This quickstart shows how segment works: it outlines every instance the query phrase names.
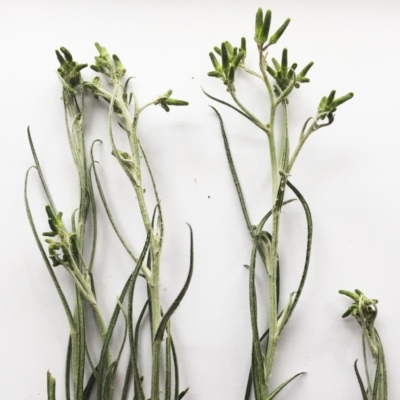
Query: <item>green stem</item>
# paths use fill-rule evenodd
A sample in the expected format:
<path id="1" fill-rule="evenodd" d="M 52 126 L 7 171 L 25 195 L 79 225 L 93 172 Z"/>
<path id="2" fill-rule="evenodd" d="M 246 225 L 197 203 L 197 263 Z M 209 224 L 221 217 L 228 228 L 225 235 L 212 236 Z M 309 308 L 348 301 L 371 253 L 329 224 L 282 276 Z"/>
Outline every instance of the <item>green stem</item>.
<path id="1" fill-rule="evenodd" d="M 306 122 L 306 123 L 300 136 L 299 141 L 291 157 L 288 165 L 287 172 L 289 174 L 296 160 L 298 155 L 304 144 L 310 135 L 318 129 L 318 126 L 315 118 L 312 123 L 307 130 L 306 129 L 305 131 L 307 123 L 311 120 L 309 118 Z"/>
<path id="2" fill-rule="evenodd" d="M 159 400 L 160 397 L 159 382 L 160 356 L 161 356 L 161 341 L 159 340 L 155 340 L 153 341 L 152 352 L 152 367 L 151 390 L 151 400 Z"/>
<path id="3" fill-rule="evenodd" d="M 140 147 L 140 143 L 137 134 L 137 127 L 140 109 L 135 112 L 133 120 L 131 117 L 124 101 L 120 90 L 116 87 L 117 90 L 115 100 L 122 111 L 122 115 L 125 123 L 125 127 L 128 132 L 129 140 L 133 158 L 133 162 L 135 166 L 135 178 L 136 182 L 133 183 L 146 232 L 150 233 L 150 249 L 152 260 L 151 281 L 149 284 L 151 297 L 152 321 L 153 333 L 157 331 L 161 318 L 160 311 L 159 288 L 159 259 L 160 255 L 159 246 L 154 234 L 147 207 L 145 202 L 143 190 L 141 182 L 141 170 Z"/>

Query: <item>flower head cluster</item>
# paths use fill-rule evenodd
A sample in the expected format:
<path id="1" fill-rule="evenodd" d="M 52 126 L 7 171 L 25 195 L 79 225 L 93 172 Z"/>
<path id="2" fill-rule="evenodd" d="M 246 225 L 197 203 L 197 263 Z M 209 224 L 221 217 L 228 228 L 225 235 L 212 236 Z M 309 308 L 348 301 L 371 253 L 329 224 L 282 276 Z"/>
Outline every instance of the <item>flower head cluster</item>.
<path id="1" fill-rule="evenodd" d="M 286 48 L 282 52 L 281 64 L 274 58 L 272 58 L 272 62 L 275 68 L 275 69 L 268 65 L 267 66 L 267 70 L 270 75 L 275 79 L 278 87 L 283 91 L 292 84 L 295 88 L 299 88 L 301 83 L 308 83 L 310 80 L 306 76 L 306 75 L 314 63 L 312 61 L 304 67 L 298 74 L 294 73 L 297 67 L 297 63 L 293 63 L 289 68 L 288 65 L 288 52 Z"/>
<path id="2" fill-rule="evenodd" d="M 277 43 L 279 39 L 282 35 L 291 21 L 288 17 L 285 21 L 277 31 L 271 36 L 269 37 L 269 32 L 271 23 L 272 14 L 270 10 L 266 10 L 265 16 L 263 16 L 262 8 L 259 8 L 256 14 L 255 27 L 255 35 L 254 39 L 260 48 L 264 49 L 269 46 Z M 265 48 L 263 47 L 269 38 L 269 40 Z"/>
<path id="3" fill-rule="evenodd" d="M 377 309 L 376 305 L 379 301 L 376 299 L 370 299 L 363 294 L 360 290 L 356 289 L 355 288 L 355 292 L 352 292 L 344 290 L 341 290 L 338 292 L 349 297 L 354 301 L 347 310 L 342 316 L 344 319 L 348 316 L 354 316 L 361 325 L 372 326 L 375 320 L 377 313 Z"/>
<path id="4" fill-rule="evenodd" d="M 326 116 L 330 122 L 333 121 L 334 116 L 334 112 L 336 111 L 338 106 L 351 99 L 355 95 L 351 92 L 339 98 L 335 98 L 336 91 L 333 89 L 328 97 L 324 96 L 321 101 L 318 107 L 318 112 L 322 121 Z"/>
<path id="5" fill-rule="evenodd" d="M 243 63 L 246 56 L 246 42 L 245 38 L 242 38 L 240 48 L 232 46 L 230 42 L 226 41 L 222 43 L 220 48 L 214 47 L 215 53 L 220 56 L 222 62 L 219 62 L 215 54 L 211 51 L 209 54 L 211 61 L 214 67 L 214 71 L 209 72 L 208 75 L 212 77 L 221 78 L 225 85 L 233 82 L 234 80 L 235 73 L 240 64 Z"/>
<path id="6" fill-rule="evenodd" d="M 108 77 L 111 82 L 115 83 L 119 82 L 126 72 L 126 70 L 118 56 L 114 54 L 111 57 L 105 47 L 102 47 L 99 43 L 94 43 L 100 55 L 95 57 L 95 64 L 90 66 L 90 68 L 97 72 L 101 73 Z"/>
<path id="7" fill-rule="evenodd" d="M 43 233 L 43 236 L 50 237 L 59 237 L 59 241 L 51 239 L 46 239 L 46 241 L 49 245 L 49 257 L 52 261 L 54 266 L 62 265 L 67 266 L 70 261 L 70 253 L 67 249 L 74 247 L 74 241 L 70 239 L 76 235 L 68 233 L 65 229 L 62 219 L 62 212 L 55 214 L 51 206 L 47 205 L 46 208 L 46 212 L 48 216 L 48 221 L 51 231 Z"/>
<path id="8" fill-rule="evenodd" d="M 59 62 L 60 62 L 60 66 L 57 70 L 63 82 L 65 88 L 70 94 L 75 94 L 75 87 L 81 83 L 81 76 L 80 71 L 86 67 L 87 67 L 87 64 L 80 64 L 73 60 L 73 58 L 71 54 L 65 47 L 61 47 L 60 50 L 56 50 L 56 54 Z"/>
<path id="9" fill-rule="evenodd" d="M 169 112 L 170 110 L 169 106 L 187 106 L 189 103 L 186 101 L 175 99 L 170 97 L 172 93 L 172 90 L 168 90 L 165 94 L 159 97 L 159 99 L 153 104 L 157 105 L 159 104 L 165 111 Z"/>

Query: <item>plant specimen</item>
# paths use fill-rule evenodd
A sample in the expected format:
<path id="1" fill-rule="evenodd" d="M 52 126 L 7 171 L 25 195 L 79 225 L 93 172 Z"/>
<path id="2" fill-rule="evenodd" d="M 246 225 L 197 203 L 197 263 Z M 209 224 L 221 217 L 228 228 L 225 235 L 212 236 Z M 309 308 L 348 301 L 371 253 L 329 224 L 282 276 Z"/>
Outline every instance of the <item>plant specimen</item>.
<path id="1" fill-rule="evenodd" d="M 359 324 L 362 330 L 362 342 L 365 373 L 367 380 L 367 385 L 364 384 L 357 367 L 357 359 L 354 365 L 356 375 L 361 391 L 364 400 L 387 400 L 388 396 L 387 381 L 387 373 L 384 352 L 381 340 L 375 326 L 375 321 L 378 311 L 376 305 L 379 301 L 375 299 L 370 299 L 364 295 L 361 291 L 356 289 L 355 292 L 341 290 L 338 292 L 351 298 L 353 302 L 346 312 L 341 316 L 344 318 L 349 316 L 353 316 Z M 376 367 L 375 377 L 373 383 L 371 382 L 367 359 L 366 346 L 368 346 Z"/>
<path id="2" fill-rule="evenodd" d="M 296 63 L 288 64 L 288 49 L 283 49 L 280 63 L 274 58 L 268 60 L 268 52 L 272 46 L 276 44 L 290 23 L 289 18 L 270 36 L 271 10 L 264 13 L 260 7 L 256 14 L 254 39 L 258 50 L 258 71 L 251 70 L 245 63 L 247 53 L 246 39 L 242 37 L 240 46 L 236 47 L 226 40 L 209 55 L 215 70 L 208 73 L 209 76 L 221 79 L 234 103 L 232 104 L 205 93 L 210 98 L 233 109 L 261 130 L 268 139 L 272 188 L 270 209 L 258 224 L 254 225 L 250 219 L 245 200 L 233 159 L 222 119 L 218 111 L 213 107 L 219 119 L 226 153 L 231 172 L 247 227 L 252 238 L 253 244 L 249 268 L 249 285 L 251 324 L 253 341 L 251 369 L 244 399 L 249 399 L 253 388 L 256 400 L 271 400 L 292 380 L 300 374 L 294 376 L 275 388 L 271 388 L 270 381 L 277 346 L 283 330 L 290 318 L 300 298 L 306 279 L 309 265 L 312 239 L 312 220 L 310 210 L 304 198 L 296 187 L 288 180 L 295 162 L 303 146 L 311 134 L 333 123 L 337 108 L 353 96 L 352 92 L 338 98 L 334 90 L 320 101 L 315 117 L 308 118 L 305 122 L 292 152 L 291 150 L 289 132 L 289 97 L 293 90 L 310 81 L 307 75 L 314 62 L 311 62 L 298 72 Z M 297 289 L 286 299 L 283 307 L 279 306 L 280 297 L 279 286 L 280 267 L 278 255 L 279 251 L 281 212 L 283 206 L 294 199 L 285 201 L 285 194 L 288 187 L 300 202 L 304 210 L 308 229 L 306 245 L 306 257 L 300 282 Z M 238 96 L 235 83 L 236 75 L 243 72 L 252 75 L 259 80 L 268 93 L 270 104 L 269 121 L 263 121 L 245 106 Z M 268 281 L 269 303 L 269 328 L 260 336 L 258 323 L 257 304 L 257 297 L 255 285 L 256 252 L 260 254 Z M 271 229 L 263 229 L 270 217 L 272 220 Z M 281 121 L 277 120 L 278 110 L 282 112 L 283 117 Z"/>
<path id="3" fill-rule="evenodd" d="M 25 202 L 29 221 L 39 248 L 62 303 L 69 323 L 70 335 L 67 353 L 65 399 L 88 400 L 95 391 L 98 400 L 109 400 L 114 398 L 117 375 L 126 341 L 129 341 L 129 359 L 120 396 L 121 400 L 127 399 L 133 382 L 134 398 L 138 400 L 148 399 L 143 386 L 144 375 L 140 371 L 138 360 L 142 356 L 140 343 L 141 323 L 145 315 L 149 314 L 152 346 L 151 365 L 151 389 L 151 400 L 159 400 L 161 391 L 160 370 L 164 367 L 165 385 L 163 398 L 177 400 L 182 398 L 188 390 L 180 391 L 178 359 L 171 332 L 170 319 L 187 291 L 193 272 L 193 237 L 190 225 L 190 268 L 185 284 L 171 306 L 163 311 L 160 300 L 159 285 L 161 254 L 164 232 L 164 227 L 161 206 L 154 178 L 137 133 L 139 117 L 148 106 L 158 104 L 168 112 L 170 106 L 188 105 L 187 102 L 171 98 L 171 90 L 142 106 L 138 104 L 133 92 L 128 90 L 129 79 L 124 81 L 125 69 L 117 55 L 110 56 L 105 48 L 96 43 L 99 54 L 91 68 L 109 79 L 112 87 L 110 93 L 102 85 L 98 76 L 91 82 L 84 82 L 80 73 L 88 64 L 80 64 L 73 60 L 71 53 L 63 47 L 56 52 L 60 65 L 58 71 L 61 82 L 66 124 L 71 153 L 78 172 L 80 197 L 78 206 L 71 216 L 70 228 L 64 221 L 62 212 L 58 211 L 45 179 L 28 129 L 29 140 L 37 172 L 48 200 L 46 210 L 50 231 L 42 233 L 49 248 L 47 253 L 35 225 L 29 204 L 27 188 L 29 169 L 25 180 Z M 92 144 L 89 163 L 85 139 L 85 98 L 89 92 L 109 102 L 109 134 L 113 154 L 123 169 L 135 191 L 146 233 L 146 237 L 139 255 L 134 252 L 118 228 L 108 203 L 96 169 Z M 120 294 L 110 321 L 106 324 L 99 307 L 94 283 L 96 250 L 98 226 L 95 197 L 92 181 L 93 173 L 100 197 L 112 226 L 132 260 L 132 270 Z M 92 354 L 87 345 L 86 325 L 88 316 L 84 304 L 89 305 L 95 317 L 102 342 L 100 354 Z M 69 304 L 54 268 L 62 265 L 69 273 L 75 285 L 75 303 L 73 307 Z M 157 205 L 151 213 L 145 201 L 142 183 L 142 157 L 150 175 Z M 133 305 L 138 278 L 145 280 L 148 298 L 138 316 L 133 316 Z M 115 329 L 120 313 L 125 323 L 123 338 L 116 356 L 112 354 L 110 343 L 114 337 Z M 130 152 L 122 151 L 116 147 L 113 134 L 113 118 L 117 119 L 123 135 L 127 136 Z M 55 378 L 48 372 L 48 400 L 55 400 Z M 84 250 L 89 251 L 89 257 L 84 257 Z M 161 351 L 165 351 L 165 358 L 161 357 Z M 165 346 L 161 344 L 165 337 Z M 133 98 L 133 112 L 131 103 Z"/>

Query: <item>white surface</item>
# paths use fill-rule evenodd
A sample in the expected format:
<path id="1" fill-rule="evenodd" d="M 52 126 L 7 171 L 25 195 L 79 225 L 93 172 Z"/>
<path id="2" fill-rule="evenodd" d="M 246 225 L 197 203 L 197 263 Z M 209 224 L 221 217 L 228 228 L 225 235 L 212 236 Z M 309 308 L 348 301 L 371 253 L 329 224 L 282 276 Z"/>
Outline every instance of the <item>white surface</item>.
<path id="1" fill-rule="evenodd" d="M 0 73 L 2 78 L 0 156 L 2 174 L 0 316 L 1 355 L 0 378 L 3 399 L 45 399 L 45 373 L 49 368 L 58 380 L 58 399 L 64 399 L 62 386 L 68 323 L 33 239 L 24 211 L 22 189 L 25 171 L 32 163 L 25 128 L 30 125 L 40 159 L 59 208 L 69 215 L 76 206 L 77 194 L 75 172 L 67 148 L 54 49 L 65 45 L 79 62 L 91 62 L 96 53 L 93 43 L 97 41 L 122 58 L 142 103 L 172 87 L 175 97 L 190 100 L 190 107 L 174 109 L 168 114 L 158 107 L 147 110 L 139 128 L 161 192 L 166 222 L 166 238 L 162 268 L 163 304 L 170 304 L 185 279 L 188 263 L 188 233 L 185 221 L 191 222 L 195 233 L 195 273 L 190 290 L 172 321 L 180 359 L 182 387 L 190 386 L 187 400 L 242 399 L 250 360 L 250 332 L 246 268 L 251 247 L 225 157 L 218 122 L 200 88 L 228 99 L 221 82 L 205 75 L 212 68 L 207 53 L 224 39 L 238 44 L 241 36 L 248 37 L 249 59 L 255 64 L 255 49 L 252 43 L 254 14 L 258 6 L 273 9 L 273 28 L 291 16 L 291 25 L 272 53 L 278 58 L 284 45 L 289 48 L 289 61 L 298 61 L 300 68 L 312 59 L 311 82 L 295 92 L 290 103 L 292 141 L 296 139 L 302 122 L 314 113 L 321 97 L 336 88 L 339 95 L 353 90 L 356 98 L 340 107 L 334 125 L 315 134 L 306 145 L 293 171 L 292 180 L 308 201 L 314 217 L 314 242 L 309 278 L 300 303 L 280 342 L 273 378 L 274 385 L 299 371 L 308 372 L 279 395 L 281 399 L 319 399 L 360 398 L 352 364 L 361 354 L 360 332 L 354 321 L 342 321 L 340 316 L 350 303 L 337 290 L 359 288 L 380 300 L 377 327 L 386 349 L 390 399 L 400 398 L 400 384 L 394 380 L 399 367 L 400 336 L 399 297 L 400 230 L 399 185 L 400 153 L 398 53 L 400 5 L 397 1 L 250 1 L 42 1 L 0 1 Z M 253 222 L 257 223 L 269 208 L 267 138 L 232 112 L 218 106 L 224 118 Z M 105 143 L 96 149 L 105 187 L 114 204 L 121 208 L 118 218 L 138 252 L 143 239 L 139 217 L 130 207 L 135 198 L 109 152 L 105 114 L 95 101 L 96 111 L 87 118 L 88 141 L 100 137 Z M 109 303 L 114 301 L 132 265 L 112 233 L 99 204 L 101 223 L 100 246 L 95 270 L 97 286 L 106 288 L 101 304 L 110 315 Z M 295 289 L 304 255 L 305 220 L 299 205 L 289 205 L 284 213 L 282 254 L 284 295 Z M 250 107 L 263 115 L 265 96 L 255 80 L 247 78 L 239 87 L 239 93 Z M 35 177 L 30 186 L 37 219 L 43 218 L 43 195 Z M 88 70 L 83 71 L 86 80 L 95 75 Z M 67 280 L 61 268 L 57 273 Z"/>

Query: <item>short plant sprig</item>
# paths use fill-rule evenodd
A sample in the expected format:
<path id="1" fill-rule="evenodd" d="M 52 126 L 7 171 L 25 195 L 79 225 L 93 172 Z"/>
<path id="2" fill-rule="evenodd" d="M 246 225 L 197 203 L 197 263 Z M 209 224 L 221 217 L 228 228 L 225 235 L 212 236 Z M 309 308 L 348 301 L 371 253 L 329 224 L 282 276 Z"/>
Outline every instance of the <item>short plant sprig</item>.
<path id="1" fill-rule="evenodd" d="M 72 213 L 70 229 L 63 219 L 63 213 L 58 211 L 47 184 L 28 128 L 28 138 L 38 174 L 49 204 L 45 208 L 50 229 L 42 234 L 48 247 L 47 253 L 35 225 L 28 198 L 28 171 L 25 183 L 25 203 L 29 221 L 42 256 L 64 307 L 70 327 L 70 338 L 67 351 L 65 400 L 89 400 L 96 393 L 98 400 L 112 400 L 116 395 L 115 390 L 118 372 L 125 343 L 129 342 L 129 360 L 120 399 L 127 400 L 132 383 L 135 400 L 145 400 L 149 398 L 144 389 L 143 382 L 144 376 L 139 367 L 141 324 L 146 313 L 150 315 L 152 344 L 151 381 L 151 400 L 160 400 L 160 392 L 164 392 L 163 400 L 182 400 L 188 389 L 180 391 L 178 358 L 171 331 L 171 317 L 186 293 L 193 273 L 193 235 L 190 225 L 190 266 L 185 284 L 170 307 L 163 310 L 161 306 L 159 288 L 160 261 L 164 229 L 160 200 L 150 165 L 137 135 L 138 116 L 150 105 L 159 105 L 168 112 L 170 107 L 187 105 L 187 102 L 171 98 L 171 89 L 140 108 L 133 92 L 128 93 L 129 79 L 123 82 L 126 70 L 117 56 L 110 56 L 105 48 L 96 43 L 99 53 L 92 68 L 108 78 L 113 87 L 110 93 L 103 87 L 98 76 L 91 82 L 84 82 L 80 72 L 88 65 L 76 63 L 68 50 L 63 47 L 56 54 L 60 64 L 58 71 L 61 80 L 67 132 L 72 156 L 78 172 L 80 198 L 78 208 Z M 136 255 L 130 247 L 115 222 L 98 175 L 93 153 L 94 142 L 91 148 L 91 160 L 88 164 L 84 133 L 85 111 L 84 100 L 86 95 L 85 88 L 109 103 L 109 133 L 113 154 L 130 180 L 135 191 L 146 232 L 146 236 L 140 255 Z M 111 223 L 121 242 L 132 258 L 133 268 L 121 292 L 108 325 L 104 321 L 98 306 L 97 297 L 101 291 L 95 290 L 93 277 L 97 238 L 97 211 L 92 182 L 93 173 L 100 196 Z M 85 302 L 89 304 L 97 322 L 102 344 L 99 354 L 91 354 L 87 345 Z M 63 266 L 69 273 L 75 285 L 75 306 L 71 307 L 54 270 L 58 266 Z M 156 199 L 156 208 L 150 213 L 145 201 L 142 180 L 142 156 L 149 172 Z M 136 286 L 139 277 L 146 279 L 148 299 L 143 306 L 141 313 L 134 319 L 133 304 Z M 113 115 L 117 118 L 120 126 L 127 135 L 131 149 L 130 153 L 118 150 L 115 145 L 112 127 Z M 121 313 L 125 324 L 124 332 L 117 356 L 113 356 L 110 348 L 118 318 Z M 55 379 L 49 372 L 47 378 L 48 400 L 56 400 Z M 165 364 L 165 391 L 160 388 L 160 370 Z M 130 103 L 134 98 L 134 112 L 130 113 Z M 84 255 L 85 248 L 90 250 L 88 260 Z M 165 348 L 165 358 L 160 356 Z M 93 235 L 88 242 L 89 231 Z M 165 335 L 166 344 L 161 346 Z"/>
<path id="2" fill-rule="evenodd" d="M 361 291 L 357 289 L 353 292 L 342 290 L 338 292 L 354 300 L 342 317 L 345 318 L 352 315 L 356 320 L 362 329 L 362 342 L 365 373 L 367 380 L 367 384 L 365 385 L 358 370 L 356 359 L 354 366 L 355 371 L 362 395 L 364 400 L 387 400 L 388 396 L 387 379 L 387 374 L 384 351 L 381 340 L 375 326 L 375 322 L 378 311 L 376 305 L 379 301 L 375 299 L 370 299 L 364 295 Z M 371 381 L 367 360 L 366 348 L 367 344 L 376 366 L 375 379 Z"/>
<path id="3" fill-rule="evenodd" d="M 221 79 L 234 103 L 232 104 L 205 93 L 210 98 L 235 110 L 262 131 L 267 137 L 270 157 L 272 189 L 269 211 L 257 226 L 252 223 L 248 212 L 244 196 L 236 170 L 222 119 L 218 111 L 213 107 L 219 119 L 226 153 L 244 217 L 253 242 L 253 247 L 250 265 L 250 306 L 253 337 L 252 364 L 248 385 L 246 391 L 245 400 L 250 398 L 252 385 L 256 400 L 269 400 L 275 397 L 295 376 L 273 390 L 270 381 L 278 341 L 298 302 L 308 273 L 312 238 L 312 222 L 310 210 L 304 198 L 289 180 L 295 162 L 304 144 L 312 133 L 333 123 L 336 111 L 339 106 L 353 97 L 352 93 L 336 98 L 335 90 L 322 98 L 315 116 L 307 119 L 292 153 L 290 143 L 288 118 L 290 93 L 304 84 L 309 82 L 308 73 L 314 62 L 308 63 L 301 71 L 297 72 L 297 63 L 288 64 L 288 49 L 283 49 L 280 63 L 274 58 L 268 61 L 268 51 L 278 42 L 290 23 L 288 18 L 271 36 L 271 10 L 264 14 L 261 8 L 256 12 L 255 33 L 254 38 L 258 52 L 259 71 L 251 70 L 245 63 L 247 52 L 246 38 L 242 38 L 240 45 L 236 47 L 227 41 L 222 42 L 220 47 L 214 47 L 214 52 L 209 53 L 214 70 L 208 73 L 209 76 Z M 281 208 L 291 200 L 284 202 L 285 193 L 288 186 L 302 205 L 306 215 L 308 231 L 306 245 L 306 258 L 301 279 L 297 290 L 289 296 L 284 307 L 279 308 L 279 261 L 278 256 Z M 270 113 L 268 121 L 264 121 L 253 113 L 239 98 L 234 80 L 241 70 L 260 79 L 268 94 L 270 102 Z M 268 280 L 269 298 L 269 328 L 263 335 L 259 334 L 257 318 L 257 300 L 255 286 L 256 251 L 260 253 Z M 279 108 L 283 111 L 281 135 L 278 135 L 276 115 Z M 271 232 L 264 230 L 264 225 L 271 216 L 272 220 Z M 266 351 L 262 350 L 261 342 L 266 340 Z"/>

